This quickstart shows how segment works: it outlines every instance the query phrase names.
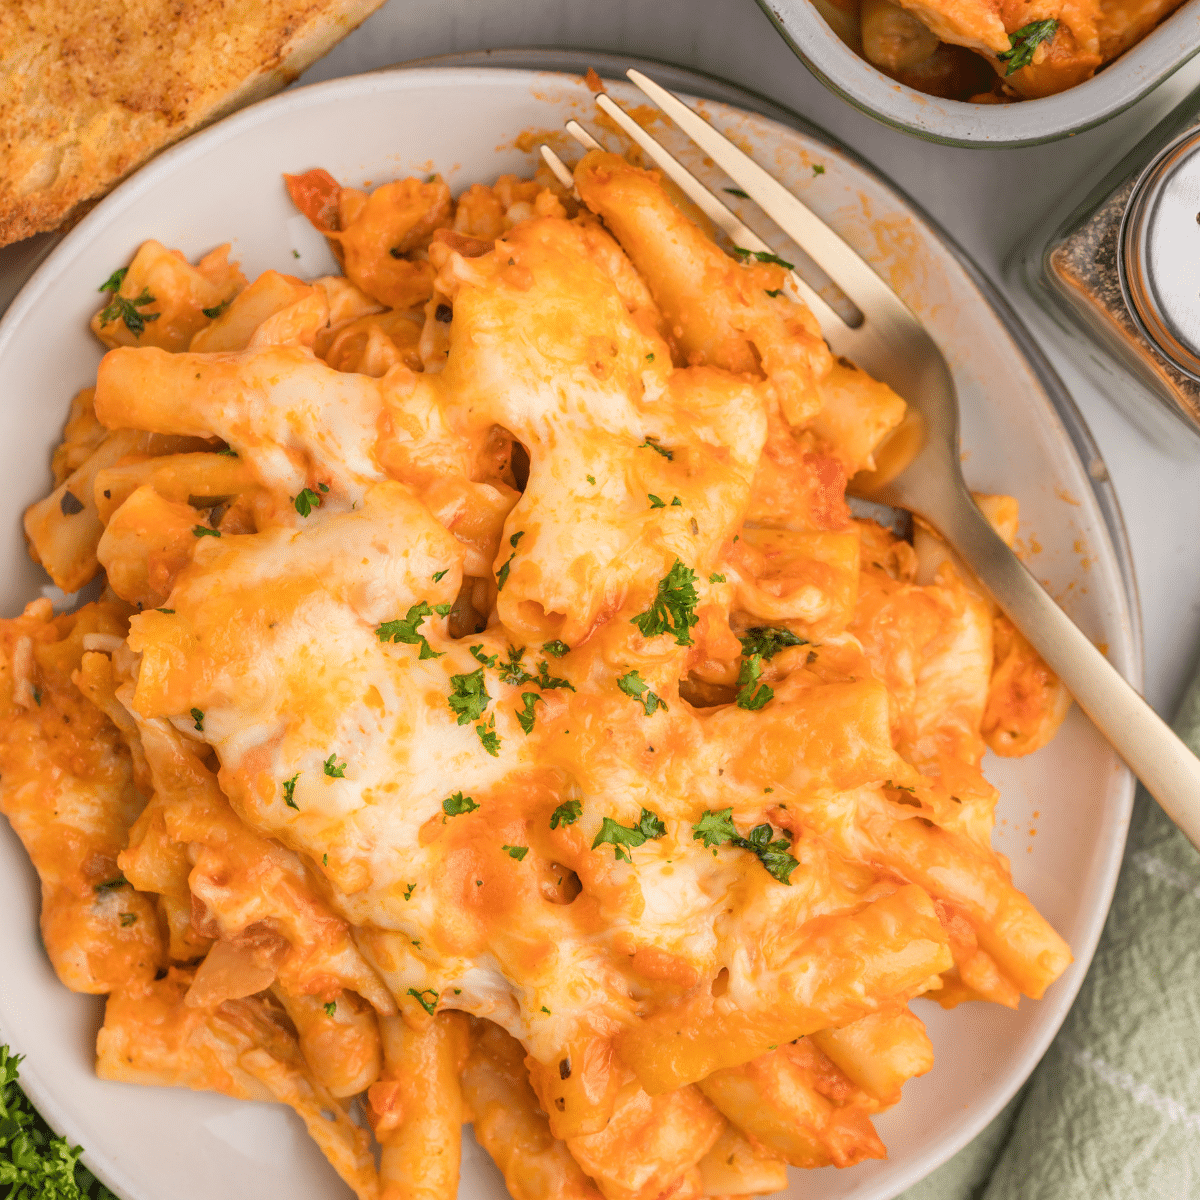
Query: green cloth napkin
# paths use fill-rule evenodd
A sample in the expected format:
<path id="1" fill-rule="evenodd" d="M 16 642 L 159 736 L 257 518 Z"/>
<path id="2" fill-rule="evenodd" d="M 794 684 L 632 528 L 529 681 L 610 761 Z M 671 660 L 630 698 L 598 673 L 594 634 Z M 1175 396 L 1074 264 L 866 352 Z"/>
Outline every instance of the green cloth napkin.
<path id="1" fill-rule="evenodd" d="M 1200 856 L 1142 788 L 1138 790 L 1124 862 L 1109 915 L 1084 984 L 1059 1034 L 1027 1084 L 990 1126 L 950 1161 L 902 1195 L 902 1200 L 1175 1200 L 1200 1196 Z M 1195 753 L 1200 754 L 1200 680 L 1197 676 L 1187 694 L 1173 728 Z"/>

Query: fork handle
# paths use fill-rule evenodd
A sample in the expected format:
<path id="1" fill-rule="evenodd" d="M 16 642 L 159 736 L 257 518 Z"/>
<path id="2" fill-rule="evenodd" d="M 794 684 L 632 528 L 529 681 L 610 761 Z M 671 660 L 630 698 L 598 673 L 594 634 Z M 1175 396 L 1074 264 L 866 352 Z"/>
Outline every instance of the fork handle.
<path id="1" fill-rule="evenodd" d="M 983 516 L 964 488 L 949 520 L 938 522 L 942 533 L 1003 610 L 1061 680 L 1082 709 L 1193 845 L 1200 849 L 1200 761 L 1068 617 L 1039 584 Z"/>

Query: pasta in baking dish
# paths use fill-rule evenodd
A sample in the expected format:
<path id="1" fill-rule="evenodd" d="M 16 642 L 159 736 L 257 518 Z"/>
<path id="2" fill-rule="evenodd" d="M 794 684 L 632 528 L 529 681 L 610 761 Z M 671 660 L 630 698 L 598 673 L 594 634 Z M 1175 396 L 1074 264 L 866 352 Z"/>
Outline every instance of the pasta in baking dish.
<path id="1" fill-rule="evenodd" d="M 346 275 L 307 282 L 270 270 L 249 285 L 222 246 L 195 265 L 151 240 L 109 280 L 92 328 L 108 347 L 94 386 L 76 396 L 53 466 L 57 487 L 25 514 L 30 551 L 67 593 L 104 574 L 100 598 L 63 615 L 42 598 L 0 625 L 0 803 L 42 877 L 44 945 L 64 985 L 108 998 L 96 1061 L 102 1077 L 288 1103 L 359 1198 L 451 1200 L 465 1120 L 520 1200 L 637 1200 L 769 1194 L 786 1186 L 786 1167 L 848 1166 L 886 1152 L 870 1121 L 933 1064 L 930 1041 L 908 1002 L 1039 998 L 1070 961 L 1070 950 L 1018 889 L 989 841 L 996 793 L 979 769 L 984 750 L 1024 755 L 1051 738 L 1068 704 L 1059 682 L 929 533 L 908 541 L 849 512 L 844 489 L 905 415 L 901 398 L 828 350 L 777 259 L 726 255 L 646 170 L 596 151 L 576 167 L 577 198 L 548 177 L 474 186 L 455 199 L 439 177 L 344 189 L 322 170 L 288 179 L 293 198 L 336 249 Z M 980 495 L 979 504 L 1010 541 L 1017 528 L 1014 500 Z"/>
<path id="2" fill-rule="evenodd" d="M 874 0 L 812 0 L 815 7 L 839 37 L 881 71 L 905 85 L 943 98 L 976 103 L 1008 103 L 1054 95 L 1086 81 L 1143 39 L 1180 7 L 1184 0 Z"/>

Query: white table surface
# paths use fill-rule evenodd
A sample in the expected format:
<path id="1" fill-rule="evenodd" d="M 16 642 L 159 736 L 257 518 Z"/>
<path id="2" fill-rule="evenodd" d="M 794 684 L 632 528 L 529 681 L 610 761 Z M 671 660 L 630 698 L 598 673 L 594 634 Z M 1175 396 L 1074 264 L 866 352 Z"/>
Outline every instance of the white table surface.
<path id="1" fill-rule="evenodd" d="M 391 0 L 299 80 L 311 83 L 431 55 L 503 47 L 551 46 L 623 52 L 673 62 L 722 77 L 775 99 L 847 143 L 893 179 L 943 224 L 1024 315 L 1030 303 L 1001 278 L 1001 264 L 1037 219 L 1069 191 L 1098 178 L 1183 97 L 1200 84 L 1200 56 L 1130 110 L 1097 129 L 1044 146 L 1012 150 L 958 149 L 927 143 L 881 125 L 826 90 L 793 55 L 753 0 Z M 1200 441 L 1174 458 L 1146 440 L 1112 405 L 1089 385 L 1054 344 L 1040 337 L 1097 439 L 1120 498 L 1133 550 L 1144 618 L 1146 696 L 1161 713 L 1172 712 L 1200 650 L 1200 554 L 1195 553 L 1192 532 L 1200 526 Z M 0 251 L 0 308 L 11 296 L 10 282 L 41 239 Z"/>

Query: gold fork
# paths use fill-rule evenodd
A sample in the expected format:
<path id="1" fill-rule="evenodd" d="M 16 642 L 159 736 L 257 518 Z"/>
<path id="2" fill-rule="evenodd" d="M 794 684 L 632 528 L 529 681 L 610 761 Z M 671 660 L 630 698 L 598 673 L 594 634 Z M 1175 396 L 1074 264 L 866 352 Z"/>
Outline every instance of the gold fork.
<path id="1" fill-rule="evenodd" d="M 892 388 L 907 402 L 912 417 L 878 454 L 879 470 L 854 478 L 856 494 L 918 514 L 940 533 L 1067 687 L 1079 705 L 1192 843 L 1200 849 L 1200 762 L 1038 584 L 988 522 L 970 496 L 960 466 L 958 401 L 950 369 L 936 344 L 912 312 L 852 248 L 774 178 L 679 99 L 639 71 L 629 70 L 626 76 L 784 231 L 854 303 L 862 320 L 847 320 L 793 271 L 789 284 L 813 312 L 834 355 L 844 355 Z M 605 93 L 599 93 L 596 103 L 741 250 L 770 253 L 770 248 Z M 571 172 L 547 146 L 541 153 L 565 187 L 574 186 Z M 565 127 L 586 149 L 599 148 L 599 143 L 576 121 Z"/>

